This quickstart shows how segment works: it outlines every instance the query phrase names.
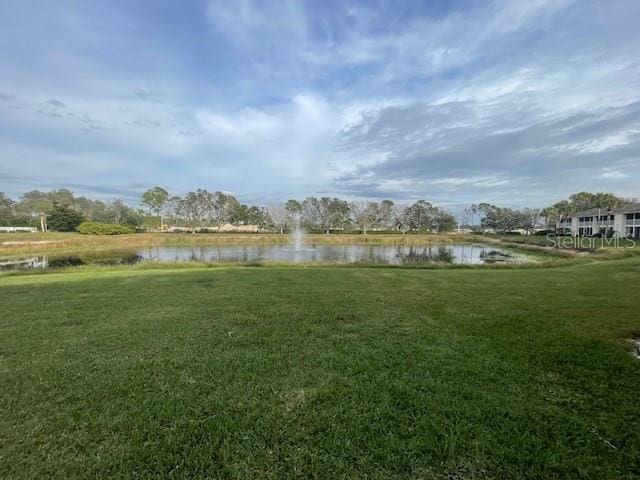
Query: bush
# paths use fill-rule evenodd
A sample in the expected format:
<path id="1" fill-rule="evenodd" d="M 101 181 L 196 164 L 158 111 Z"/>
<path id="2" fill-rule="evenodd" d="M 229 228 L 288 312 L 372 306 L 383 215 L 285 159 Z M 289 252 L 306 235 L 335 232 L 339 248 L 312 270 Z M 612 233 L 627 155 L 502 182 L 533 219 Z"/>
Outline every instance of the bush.
<path id="1" fill-rule="evenodd" d="M 19 227 L 36 226 L 31 224 L 30 219 L 15 217 L 11 217 L 9 218 L 0 218 L 0 227 Z"/>
<path id="2" fill-rule="evenodd" d="M 73 231 L 83 222 L 84 218 L 81 213 L 77 212 L 67 205 L 54 203 L 52 210 L 48 216 L 47 224 L 50 230 L 62 232 L 69 232 Z"/>
<path id="3" fill-rule="evenodd" d="M 77 229 L 80 234 L 97 235 L 110 235 L 129 234 L 134 233 L 134 230 L 130 227 L 123 225 L 95 222 L 82 222 Z"/>

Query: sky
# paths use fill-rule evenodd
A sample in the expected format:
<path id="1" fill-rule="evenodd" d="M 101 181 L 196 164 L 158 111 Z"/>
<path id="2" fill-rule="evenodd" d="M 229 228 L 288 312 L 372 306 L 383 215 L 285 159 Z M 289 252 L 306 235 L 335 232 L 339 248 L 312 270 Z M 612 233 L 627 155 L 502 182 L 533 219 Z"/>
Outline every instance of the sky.
<path id="1" fill-rule="evenodd" d="M 487 202 L 510 207 L 542 207 L 578 191 L 608 191 L 624 197 L 640 197 L 640 0 L 436 0 L 432 1 L 256 0 L 91 0 L 3 0 L 0 6 L 0 190 L 13 197 L 32 189 L 70 188 L 77 194 L 136 203 L 143 190 L 159 184 L 178 196 L 197 188 L 226 191 L 249 203 L 266 204 L 309 195 L 406 202 L 421 198 L 454 209 L 472 203 Z"/>

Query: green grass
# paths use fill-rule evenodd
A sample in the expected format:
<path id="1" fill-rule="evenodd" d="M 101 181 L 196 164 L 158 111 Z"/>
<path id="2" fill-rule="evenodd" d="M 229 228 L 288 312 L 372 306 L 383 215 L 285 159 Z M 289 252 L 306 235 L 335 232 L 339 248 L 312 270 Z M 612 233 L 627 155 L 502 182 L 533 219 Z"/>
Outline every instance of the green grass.
<path id="1" fill-rule="evenodd" d="M 350 478 L 535 479 L 564 478 L 612 479 L 640 477 L 640 362 L 630 354 L 627 339 L 640 333 L 640 257 L 550 269 L 438 270 L 335 268 L 214 268 L 91 271 L 0 277 L 0 478 Z"/>

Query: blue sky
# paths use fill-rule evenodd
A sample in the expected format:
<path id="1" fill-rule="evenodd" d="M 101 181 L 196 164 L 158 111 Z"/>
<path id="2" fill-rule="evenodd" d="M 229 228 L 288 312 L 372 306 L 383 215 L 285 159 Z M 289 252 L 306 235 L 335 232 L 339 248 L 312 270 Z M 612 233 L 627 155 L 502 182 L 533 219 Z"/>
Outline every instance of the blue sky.
<path id="1" fill-rule="evenodd" d="M 402 202 L 422 198 L 454 208 L 473 202 L 487 201 L 510 206 L 542 206 L 580 190 L 610 191 L 628 197 L 640 197 L 640 4 L 637 0 L 369 1 L 236 0 L 232 1 L 2 1 L 0 9 L 0 190 L 14 196 L 30 189 L 71 188 L 75 193 L 110 199 L 118 197 L 134 203 L 144 189 L 159 183 L 178 195 L 200 187 L 231 192 L 244 201 L 263 204 L 308 195 L 333 195 L 356 199 L 391 199 Z"/>

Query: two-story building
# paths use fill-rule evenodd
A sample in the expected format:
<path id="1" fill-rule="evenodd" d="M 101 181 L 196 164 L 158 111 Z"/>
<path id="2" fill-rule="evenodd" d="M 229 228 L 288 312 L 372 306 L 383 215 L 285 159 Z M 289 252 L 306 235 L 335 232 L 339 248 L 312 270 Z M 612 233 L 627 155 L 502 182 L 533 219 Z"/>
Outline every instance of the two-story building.
<path id="1" fill-rule="evenodd" d="M 559 226 L 562 233 L 574 236 L 581 236 L 587 237 L 596 235 L 600 236 L 615 237 L 640 238 L 640 203 L 633 203 L 610 209 L 602 208 L 595 208 L 575 213 L 571 218 L 561 220 Z"/>

